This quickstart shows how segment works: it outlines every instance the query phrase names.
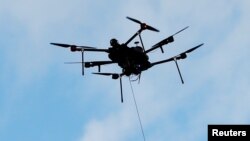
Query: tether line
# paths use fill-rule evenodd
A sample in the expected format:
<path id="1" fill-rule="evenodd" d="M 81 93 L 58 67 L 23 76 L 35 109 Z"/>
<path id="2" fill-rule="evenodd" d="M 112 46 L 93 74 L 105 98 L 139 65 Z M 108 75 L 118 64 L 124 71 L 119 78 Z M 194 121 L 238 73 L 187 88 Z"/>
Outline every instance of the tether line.
<path id="1" fill-rule="evenodd" d="M 134 92 L 130 78 L 129 79 L 130 85 L 133 97 L 135 106 L 136 108 L 138 118 L 140 125 L 141 130 L 144 141 L 146 141 L 145 134 L 144 133 L 143 126 L 141 120 L 141 119 L 138 108 L 135 96 Z"/>

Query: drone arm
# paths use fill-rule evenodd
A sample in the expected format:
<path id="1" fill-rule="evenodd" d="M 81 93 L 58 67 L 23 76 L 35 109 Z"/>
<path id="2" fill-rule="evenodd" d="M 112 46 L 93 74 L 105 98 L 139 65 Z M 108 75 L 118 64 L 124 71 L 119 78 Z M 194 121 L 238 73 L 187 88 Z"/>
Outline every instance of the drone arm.
<path id="1" fill-rule="evenodd" d="M 127 45 L 138 35 L 144 30 L 142 29 L 138 30 L 125 44 L 126 45 Z"/>
<path id="2" fill-rule="evenodd" d="M 156 65 L 169 62 L 172 61 L 174 61 L 176 65 L 178 71 L 182 84 L 184 84 L 183 78 L 180 71 L 177 61 L 177 60 L 186 58 L 186 54 L 184 53 L 181 54 L 168 59 L 160 61 L 153 63 L 151 63 L 151 67 L 155 65 Z"/>
<path id="3" fill-rule="evenodd" d="M 84 51 L 88 51 L 97 52 L 105 52 L 109 53 L 109 50 L 107 49 L 96 49 L 92 48 L 94 49 L 90 48 L 88 49 L 84 49 Z"/>
<path id="4" fill-rule="evenodd" d="M 173 56 L 172 58 L 171 58 L 164 60 L 152 63 L 151 62 L 151 67 L 156 66 L 154 65 L 159 65 L 160 64 L 169 62 L 174 60 Z"/>
<path id="5" fill-rule="evenodd" d="M 82 61 L 80 62 L 65 62 L 65 64 L 77 64 L 81 63 L 82 65 L 82 75 L 84 75 L 84 66 L 86 68 L 98 66 L 98 71 L 99 73 L 101 69 L 101 65 L 105 65 L 114 63 L 116 62 L 108 61 L 102 61 L 88 62 L 84 62 L 83 51 L 82 54 Z"/>
<path id="6" fill-rule="evenodd" d="M 153 47 L 145 51 L 145 53 L 148 53 L 156 49 L 160 48 L 163 54 L 163 52 L 164 52 L 162 47 L 163 45 L 167 45 L 169 43 L 174 42 L 174 40 L 173 36 L 171 36 L 163 40 L 152 46 Z"/>

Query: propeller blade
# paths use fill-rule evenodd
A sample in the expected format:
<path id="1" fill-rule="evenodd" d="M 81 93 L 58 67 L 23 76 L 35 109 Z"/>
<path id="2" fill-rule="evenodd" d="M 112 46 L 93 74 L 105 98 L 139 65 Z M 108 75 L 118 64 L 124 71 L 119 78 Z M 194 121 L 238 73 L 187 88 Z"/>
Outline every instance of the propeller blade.
<path id="1" fill-rule="evenodd" d="M 120 85 L 121 97 L 121 103 L 123 103 L 123 95 L 122 82 L 122 77 L 120 77 Z"/>
<path id="2" fill-rule="evenodd" d="M 152 31 L 159 32 L 159 30 L 151 26 L 147 25 L 146 28 L 147 29 Z"/>
<path id="3" fill-rule="evenodd" d="M 91 73 L 93 74 L 100 75 L 109 76 L 114 74 L 116 73 Z"/>
<path id="4" fill-rule="evenodd" d="M 143 24 L 138 20 L 127 16 L 126 18 L 130 20 L 139 24 Z"/>
<path id="5" fill-rule="evenodd" d="M 64 62 L 64 64 L 77 64 L 81 63 L 81 64 L 85 62 Z"/>
<path id="6" fill-rule="evenodd" d="M 161 46 L 165 45 L 174 41 L 173 35 L 174 36 L 179 33 L 187 29 L 189 26 L 188 26 L 184 28 L 172 35 L 164 39 L 156 44 L 152 46 L 153 47 L 146 52 L 148 52 L 157 48 Z"/>
<path id="7" fill-rule="evenodd" d="M 112 76 L 112 79 L 118 79 L 118 78 L 122 77 L 123 74 L 111 73 L 91 73 L 93 74 L 107 76 Z"/>
<path id="8" fill-rule="evenodd" d="M 199 45 L 197 45 L 197 46 L 190 49 L 184 52 L 185 53 L 189 53 L 202 46 L 203 45 L 205 44 L 203 43 Z"/>
<path id="9" fill-rule="evenodd" d="M 188 26 L 184 28 L 172 35 L 173 36 L 174 36 L 179 33 L 187 29 L 188 28 L 190 27 Z"/>
<path id="10" fill-rule="evenodd" d="M 52 45 L 63 47 L 67 48 L 73 46 L 68 44 L 55 43 L 49 43 Z"/>
<path id="11" fill-rule="evenodd" d="M 49 43 L 52 45 L 58 46 L 66 48 L 71 47 L 77 47 L 85 49 L 95 49 L 95 47 L 83 46 L 72 45 L 68 44 L 56 43 Z"/>
<path id="12" fill-rule="evenodd" d="M 147 29 L 152 31 L 159 32 L 159 30 L 151 26 L 146 24 L 147 23 L 142 23 L 142 22 L 136 19 L 129 17 L 125 17 L 128 19 L 132 21 L 141 25 L 141 29 Z"/>

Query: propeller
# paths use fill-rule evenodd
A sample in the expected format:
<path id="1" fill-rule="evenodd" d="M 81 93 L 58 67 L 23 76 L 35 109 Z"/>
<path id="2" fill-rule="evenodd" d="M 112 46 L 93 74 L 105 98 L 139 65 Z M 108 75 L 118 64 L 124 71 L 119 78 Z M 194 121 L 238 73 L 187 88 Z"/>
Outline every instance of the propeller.
<path id="1" fill-rule="evenodd" d="M 64 64 L 77 64 L 82 63 L 84 62 L 64 62 Z"/>
<path id="2" fill-rule="evenodd" d="M 91 73 L 93 74 L 107 76 L 112 76 L 112 79 L 118 79 L 119 77 L 120 85 L 121 99 L 122 104 L 123 102 L 123 95 L 122 82 L 122 78 L 123 74 L 111 73 Z"/>
<path id="3" fill-rule="evenodd" d="M 153 47 L 149 49 L 145 52 L 147 53 L 158 48 L 160 48 L 162 53 L 164 53 L 162 46 L 172 42 L 174 42 L 174 40 L 173 36 L 174 36 L 183 31 L 187 29 L 189 26 L 188 26 L 184 28 L 172 35 L 166 38 L 152 46 Z"/>
<path id="4" fill-rule="evenodd" d="M 151 26 L 146 24 L 147 23 L 142 23 L 142 22 L 136 19 L 129 17 L 125 17 L 128 19 L 136 23 L 140 24 L 142 30 L 143 29 L 147 29 L 152 31 L 159 32 L 159 30 Z"/>
<path id="5" fill-rule="evenodd" d="M 175 61 L 176 66 L 180 77 L 181 79 L 182 84 L 184 84 L 184 82 L 179 68 L 177 60 L 184 59 L 187 57 L 187 53 L 189 53 L 202 46 L 203 45 L 205 44 L 203 43 L 200 44 L 192 48 L 187 50 L 187 51 L 180 53 L 180 54 L 165 60 L 160 61 L 152 63 L 151 62 L 151 67 L 157 65 L 164 63 L 170 62 L 171 61 Z"/>
<path id="6" fill-rule="evenodd" d="M 173 58 L 175 62 L 179 75 L 181 79 L 182 84 L 184 84 L 184 83 L 179 67 L 177 61 L 179 59 L 183 59 L 187 57 L 186 53 L 189 53 L 202 46 L 203 45 L 205 44 L 203 43 L 202 43 L 198 45 L 180 54 Z"/>
<path id="7" fill-rule="evenodd" d="M 188 28 L 190 27 L 188 26 L 184 28 L 172 35 L 173 36 L 174 36 L 183 31 L 187 29 Z"/>
<path id="8" fill-rule="evenodd" d="M 141 28 L 128 40 L 125 44 L 126 45 L 132 41 L 137 35 L 139 35 L 142 46 L 144 51 L 145 51 L 141 36 L 142 35 L 140 35 L 143 30 L 147 29 L 152 31 L 159 32 L 159 30 L 153 27 L 146 24 L 147 23 L 142 23 L 142 22 L 136 19 L 129 17 L 125 17 L 128 19 L 136 23 L 140 24 Z"/>
<path id="9" fill-rule="evenodd" d="M 68 44 L 56 43 L 51 43 L 49 44 L 53 45 L 66 48 L 71 47 L 78 47 L 84 49 L 95 49 L 95 47 L 84 46 L 72 45 Z"/>
<path id="10" fill-rule="evenodd" d="M 112 73 L 93 73 L 91 74 L 102 75 L 107 76 L 114 75 L 118 75 L 120 74 Z"/>
<path id="11" fill-rule="evenodd" d="M 198 45 L 182 53 L 189 53 L 202 46 L 203 45 L 205 44 L 203 43 L 202 43 Z"/>
<path id="12" fill-rule="evenodd" d="M 82 55 L 82 62 L 68 62 L 64 62 L 64 64 L 80 64 L 81 63 L 82 65 L 82 75 L 84 75 L 84 67 L 85 63 L 83 59 L 84 58 Z M 81 54 L 83 55 L 83 53 Z"/>

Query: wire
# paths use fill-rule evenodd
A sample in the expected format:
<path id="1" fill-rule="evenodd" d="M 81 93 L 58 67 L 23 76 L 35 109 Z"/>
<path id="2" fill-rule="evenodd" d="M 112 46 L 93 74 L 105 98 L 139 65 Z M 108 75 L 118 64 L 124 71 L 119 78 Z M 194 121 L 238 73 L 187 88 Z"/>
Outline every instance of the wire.
<path id="1" fill-rule="evenodd" d="M 130 85 L 133 97 L 135 106 L 136 108 L 138 118 L 140 125 L 141 130 L 144 141 L 146 141 L 146 138 L 144 132 L 142 123 L 138 108 L 135 96 L 134 92 L 130 78 L 129 76 L 129 81 L 130 79 L 129 83 L 130 81 Z"/>

